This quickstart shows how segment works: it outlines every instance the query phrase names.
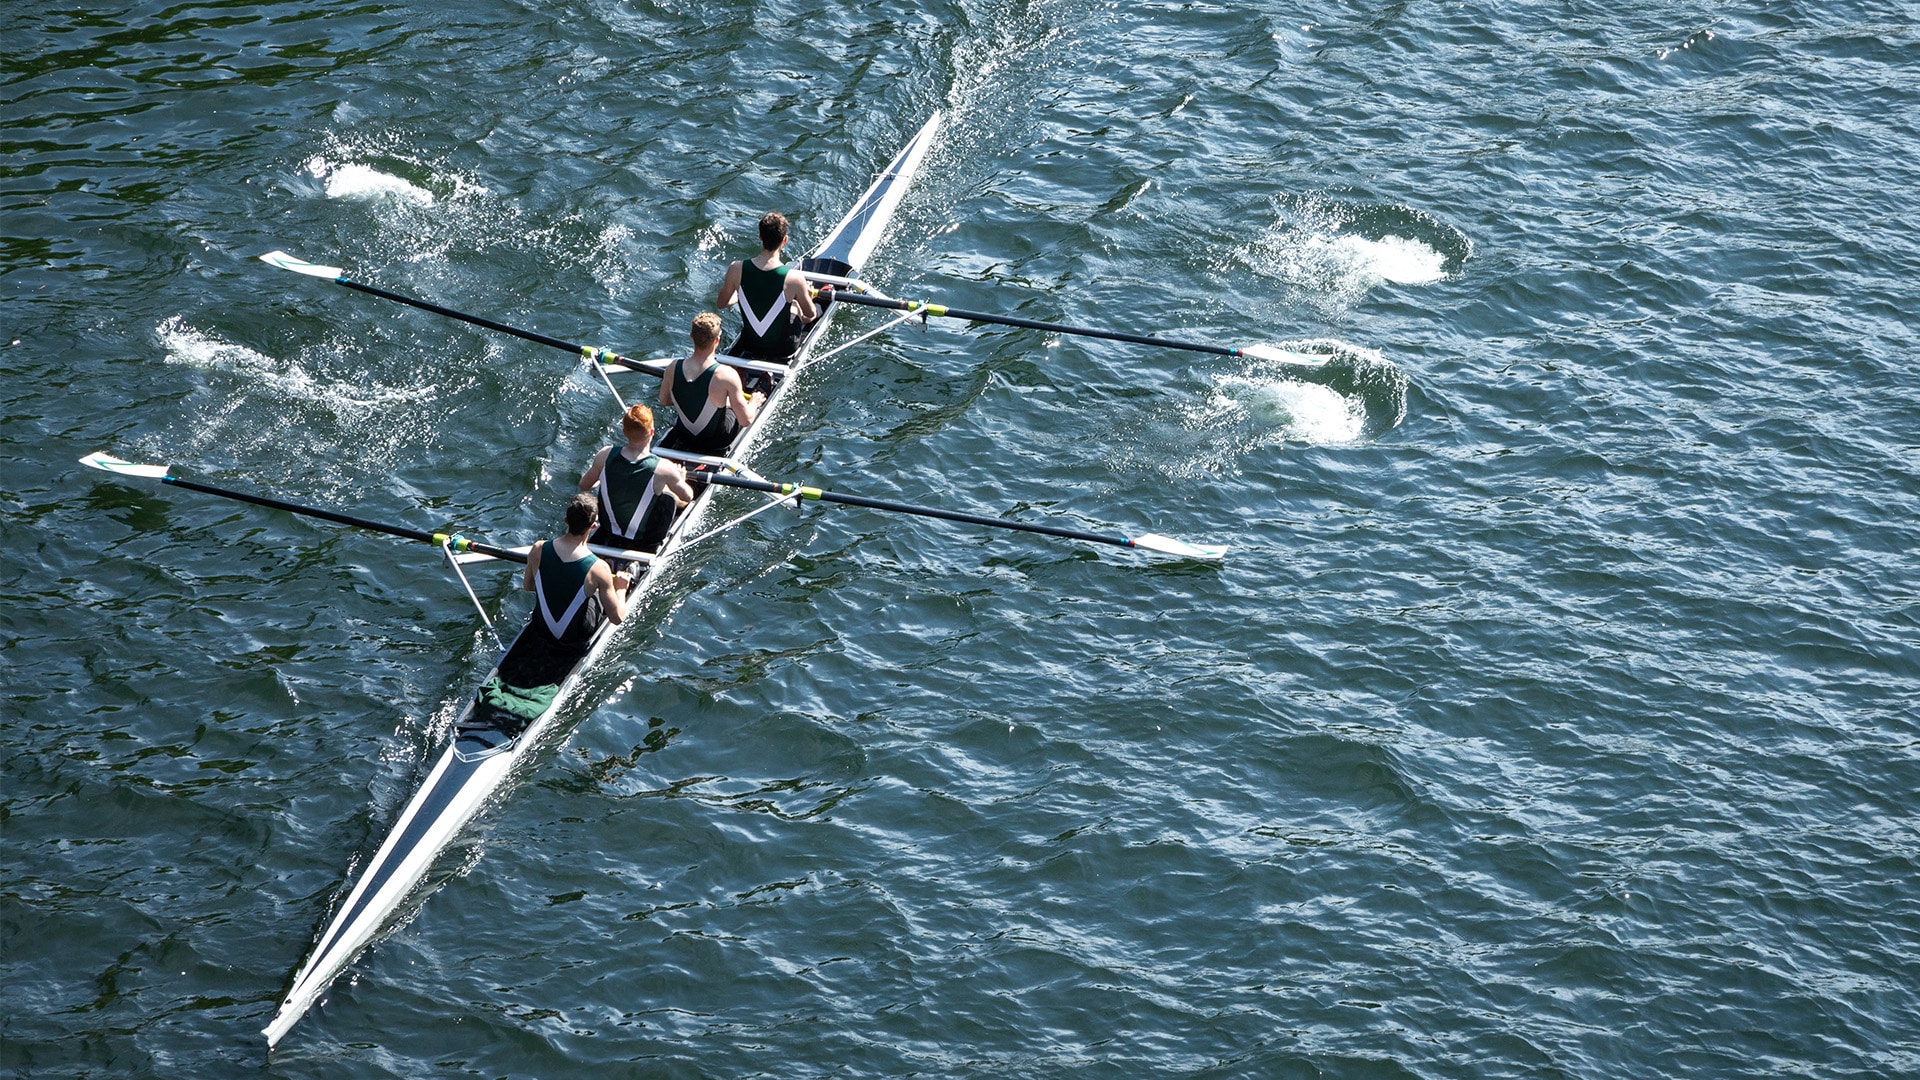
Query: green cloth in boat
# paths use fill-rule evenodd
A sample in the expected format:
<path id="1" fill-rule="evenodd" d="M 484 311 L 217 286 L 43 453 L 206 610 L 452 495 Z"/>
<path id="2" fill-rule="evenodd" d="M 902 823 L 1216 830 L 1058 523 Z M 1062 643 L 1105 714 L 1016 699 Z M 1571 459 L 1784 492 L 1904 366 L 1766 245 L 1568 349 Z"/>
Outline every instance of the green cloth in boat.
<path id="1" fill-rule="evenodd" d="M 475 720 L 516 735 L 541 716 L 552 705 L 560 690 L 557 684 L 528 687 L 511 686 L 495 675 L 476 694 Z"/>

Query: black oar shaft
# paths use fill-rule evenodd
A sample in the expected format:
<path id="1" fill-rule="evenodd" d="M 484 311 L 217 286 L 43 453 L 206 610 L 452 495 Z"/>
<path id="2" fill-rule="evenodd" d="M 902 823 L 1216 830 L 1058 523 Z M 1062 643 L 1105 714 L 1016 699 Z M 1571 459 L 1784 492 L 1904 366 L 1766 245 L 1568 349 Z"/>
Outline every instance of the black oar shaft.
<path id="1" fill-rule="evenodd" d="M 1134 546 L 1127 538 L 1052 526 L 1023 523 L 995 517 L 839 493 L 788 483 L 776 483 L 723 474 L 708 474 L 696 478 L 706 482 L 783 495 L 798 495 L 803 498 L 972 524 L 1126 547 Z"/>
<path id="2" fill-rule="evenodd" d="M 374 286 L 354 281 L 342 277 L 334 280 L 342 286 L 468 323 L 508 334 L 529 341 L 578 354 L 586 352 L 585 347 L 536 332 L 523 329 Z"/>
<path id="3" fill-rule="evenodd" d="M 950 307 L 923 302 L 869 296 L 848 291 L 837 291 L 833 294 L 836 301 L 895 310 L 923 312 L 930 315 L 1130 343 L 1164 347 L 1227 356 L 1239 356 L 1240 350 L 1223 346 L 1064 324 Z"/>
<path id="4" fill-rule="evenodd" d="M 374 521 L 323 509 L 217 487 L 171 476 L 161 477 L 163 483 L 234 500 L 426 543 L 438 545 L 443 535 Z M 523 563 L 528 561 L 527 554 L 464 540 L 463 549 L 505 560 Z"/>

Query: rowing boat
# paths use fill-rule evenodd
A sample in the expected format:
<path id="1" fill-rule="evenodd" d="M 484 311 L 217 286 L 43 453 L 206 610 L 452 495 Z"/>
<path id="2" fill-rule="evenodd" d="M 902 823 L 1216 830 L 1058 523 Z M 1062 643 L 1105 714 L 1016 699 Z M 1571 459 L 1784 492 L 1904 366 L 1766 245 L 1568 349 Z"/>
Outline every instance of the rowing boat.
<path id="1" fill-rule="evenodd" d="M 501 693 L 500 667 L 514 655 L 510 644 L 482 689 L 456 722 L 455 736 L 399 816 L 377 852 L 353 882 L 264 1031 L 270 1048 L 283 1039 L 319 996 L 384 927 L 421 882 L 437 857 L 539 742 L 568 703 L 588 668 L 607 646 L 617 628 L 610 621 L 602 624 L 585 653 L 543 695 L 519 701 Z M 830 280 L 852 281 L 882 239 L 940 127 L 941 117 L 937 112 L 882 172 L 830 234 L 800 265 L 803 272 Z M 755 423 L 741 431 L 724 454 L 707 457 L 663 451 L 697 466 L 734 469 L 742 465 L 785 402 L 799 372 L 809 364 L 838 306 L 829 302 L 791 360 L 783 364 L 740 364 L 756 378 L 765 380 L 770 390 Z M 700 485 L 694 502 L 680 514 L 654 556 L 635 560 L 640 572 L 630 587 L 629 598 L 647 588 L 679 549 L 700 538 L 695 532 L 708 510 L 718 485 Z M 670 426 L 661 442 L 671 447 L 675 434 Z"/>
<path id="2" fill-rule="evenodd" d="M 345 968 L 393 919 L 445 848 L 553 726 L 617 627 L 600 625 L 583 652 L 556 657 L 551 649 L 520 645 L 536 640 L 523 633 L 500 656 L 488 678 L 455 723 L 454 738 L 336 907 L 265 1031 L 270 1049 L 282 1039 Z M 698 488 L 694 502 L 677 517 L 655 553 L 593 547 L 594 552 L 640 569 L 627 598 L 648 587 L 675 554 L 775 506 L 810 500 L 1102 544 L 1204 561 L 1222 560 L 1226 546 L 1194 543 L 1154 533 L 1124 536 L 824 490 L 807 484 L 769 481 L 744 462 L 786 400 L 800 371 L 904 322 L 932 314 L 975 315 L 882 297 L 857 273 L 880 242 L 941 125 L 936 113 L 864 193 L 851 210 L 800 268 L 813 280 L 840 286 L 836 297 L 869 296 L 905 314 L 823 353 L 815 351 L 840 303 L 828 303 L 792 358 L 778 363 L 723 355 L 720 359 L 739 368 L 748 387 L 768 393 L 755 422 L 719 454 L 693 454 L 676 448 L 677 429 L 669 425 L 654 452 L 689 463 Z M 529 548 L 500 548 L 454 535 L 377 521 L 171 476 L 168 464 L 139 464 L 100 451 L 82 458 L 82 464 L 122 477 L 151 479 L 195 491 L 439 546 L 490 628 L 493 623 L 459 567 L 471 560 L 527 563 Z M 674 360 L 635 360 L 348 279 L 341 268 L 309 263 L 276 250 L 260 257 L 274 266 L 569 352 L 590 363 L 617 398 L 612 371 L 644 371 L 660 377 Z M 731 522 L 697 533 L 720 486 L 759 491 L 776 497 Z"/>

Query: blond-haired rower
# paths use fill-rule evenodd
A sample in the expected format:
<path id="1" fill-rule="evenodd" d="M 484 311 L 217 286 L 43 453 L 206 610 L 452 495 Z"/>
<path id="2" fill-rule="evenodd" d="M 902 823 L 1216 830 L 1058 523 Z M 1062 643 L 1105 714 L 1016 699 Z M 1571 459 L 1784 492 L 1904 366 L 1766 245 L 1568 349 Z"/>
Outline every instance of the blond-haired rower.
<path id="1" fill-rule="evenodd" d="M 714 358 L 722 330 L 719 315 L 705 311 L 693 319 L 690 332 L 694 352 L 671 366 L 662 382 L 658 404 L 676 409 L 677 431 L 666 444 L 672 448 L 700 453 L 724 452 L 739 431 L 753 424 L 762 395 L 747 394 L 738 371 Z"/>
<path id="2" fill-rule="evenodd" d="M 675 505 L 683 507 L 695 496 L 680 465 L 653 454 L 654 413 L 644 404 L 633 404 L 620 419 L 626 445 L 600 448 L 578 481 L 579 491 L 597 493 L 600 523 L 590 539 L 592 544 L 654 553 L 674 517 Z"/>

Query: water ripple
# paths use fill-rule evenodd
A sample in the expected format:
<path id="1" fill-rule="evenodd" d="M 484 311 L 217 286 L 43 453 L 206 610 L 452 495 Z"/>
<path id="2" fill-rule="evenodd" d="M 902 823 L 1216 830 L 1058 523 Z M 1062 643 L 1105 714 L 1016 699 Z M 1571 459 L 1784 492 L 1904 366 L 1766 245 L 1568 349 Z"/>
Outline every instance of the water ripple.
<path id="1" fill-rule="evenodd" d="M 669 575 L 538 759 L 434 870 L 432 894 L 359 960 L 266 1068 L 277 1074 L 1058 1075 L 1913 1074 L 1919 837 L 1904 801 L 1920 780 L 1917 423 L 1907 378 L 1915 268 L 1913 27 L 1864 4 L 1705 14 L 1662 7 L 1303 8 L 989 0 L 924 7 L 461 2 L 429 10 L 284 1 L 10 12 L 0 79 L 0 541 L 15 557 L 0 575 L 0 822 L 1 1070 L 24 1076 L 217 1075 L 261 1068 L 253 1037 L 351 871 L 395 814 L 489 654 L 464 596 L 430 554 L 180 491 L 126 486 L 73 463 L 95 449 L 173 462 L 181 474 L 497 540 L 537 535 L 613 416 L 574 358 L 263 267 L 253 256 L 279 247 L 389 288 L 634 355 L 673 349 L 766 208 L 787 210 L 805 247 L 926 112 L 950 109 L 949 133 L 869 275 L 898 296 L 1283 354 L 1225 358 L 942 321 L 881 337 L 808 379 L 757 464 L 848 491 L 1113 532 L 1157 531 L 1232 545 L 1223 565 L 1175 561 L 844 507 L 764 515 Z M 481 601 L 510 622 L 527 611 L 510 577 L 475 575 Z"/>

